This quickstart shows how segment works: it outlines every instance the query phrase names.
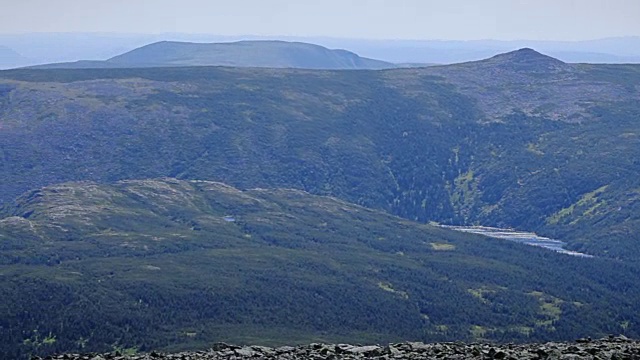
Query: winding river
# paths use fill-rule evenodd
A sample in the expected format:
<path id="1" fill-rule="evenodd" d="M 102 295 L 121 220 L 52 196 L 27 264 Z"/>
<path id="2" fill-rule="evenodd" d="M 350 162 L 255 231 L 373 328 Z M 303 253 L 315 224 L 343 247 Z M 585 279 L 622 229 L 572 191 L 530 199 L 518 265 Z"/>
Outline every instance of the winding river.
<path id="1" fill-rule="evenodd" d="M 494 238 L 503 239 L 520 243 L 532 246 L 536 246 L 567 255 L 590 258 L 594 256 L 564 249 L 566 243 L 562 241 L 545 237 L 539 236 L 535 233 L 518 231 L 511 229 L 506 229 L 481 226 L 461 226 L 441 225 L 442 227 L 453 230 L 462 232 L 478 234 Z"/>

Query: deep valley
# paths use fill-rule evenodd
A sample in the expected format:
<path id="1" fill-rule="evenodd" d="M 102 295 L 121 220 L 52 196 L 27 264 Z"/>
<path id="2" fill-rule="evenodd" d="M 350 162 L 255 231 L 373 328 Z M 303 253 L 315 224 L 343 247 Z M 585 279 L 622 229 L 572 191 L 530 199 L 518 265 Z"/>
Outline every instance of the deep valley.
<path id="1" fill-rule="evenodd" d="M 638 276 L 640 272 L 640 65 L 567 64 L 527 48 L 476 62 L 423 68 L 343 71 L 261 68 L 192 67 L 71 69 L 20 69 L 0 72 L 0 299 L 0 358 L 58 353 L 205 349 L 214 341 L 273 346 L 322 342 L 478 341 L 513 342 L 564 340 L 617 333 L 640 337 Z M 444 228 L 440 225 L 493 227 L 540 235 L 535 241 L 561 247 L 575 256 L 515 242 Z"/>

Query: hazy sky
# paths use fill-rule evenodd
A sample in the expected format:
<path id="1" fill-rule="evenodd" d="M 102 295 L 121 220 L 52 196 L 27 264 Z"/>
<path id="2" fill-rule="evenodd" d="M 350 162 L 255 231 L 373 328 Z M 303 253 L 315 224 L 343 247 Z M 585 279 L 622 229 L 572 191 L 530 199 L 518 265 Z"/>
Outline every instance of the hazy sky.
<path id="1" fill-rule="evenodd" d="M 0 33 L 54 32 L 189 33 L 202 33 L 222 35 L 276 35 L 400 39 L 457 39 L 461 40 L 480 39 L 584 40 L 614 36 L 640 36 L 640 0 L 321 0 L 90 0 L 0 0 Z"/>

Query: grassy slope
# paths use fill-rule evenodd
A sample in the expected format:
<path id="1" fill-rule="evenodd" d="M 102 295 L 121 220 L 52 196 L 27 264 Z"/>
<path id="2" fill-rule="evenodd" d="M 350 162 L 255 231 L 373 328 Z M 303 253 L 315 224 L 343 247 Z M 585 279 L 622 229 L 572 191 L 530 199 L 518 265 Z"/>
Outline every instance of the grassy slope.
<path id="1" fill-rule="evenodd" d="M 384 342 L 400 340 L 488 339 L 499 340 L 568 339 L 586 335 L 596 336 L 625 329 L 628 335 L 639 335 L 634 307 L 640 295 L 634 286 L 636 271 L 612 260 L 575 258 L 531 247 L 422 225 L 330 198 L 314 196 L 295 190 L 239 190 L 219 183 L 162 179 L 119 182 L 108 186 L 85 182 L 62 184 L 27 193 L 3 209 L 0 230 L 1 336 L 4 340 L 0 351 L 6 358 L 28 353 L 125 348 L 142 350 L 205 347 L 216 341 L 274 344 L 317 341 Z"/>

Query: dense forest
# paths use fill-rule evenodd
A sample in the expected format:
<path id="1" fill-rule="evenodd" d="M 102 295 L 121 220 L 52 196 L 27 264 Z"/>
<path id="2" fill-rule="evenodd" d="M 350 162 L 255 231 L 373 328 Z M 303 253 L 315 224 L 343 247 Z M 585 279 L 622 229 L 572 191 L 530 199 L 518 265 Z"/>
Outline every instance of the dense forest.
<path id="1" fill-rule="evenodd" d="M 423 225 L 331 198 L 314 196 L 297 190 L 240 190 L 218 183 L 161 179 L 119 182 L 108 186 L 85 182 L 56 185 L 26 194 L 5 210 L 0 225 L 0 277 L 2 297 L 0 336 L 4 339 L 0 351 L 3 358 L 66 351 L 141 351 L 204 348 L 216 341 L 270 345 L 295 343 L 355 341 L 372 343 L 406 340 L 434 341 L 439 340 L 543 341 L 621 333 L 637 337 L 636 306 L 640 298 L 637 286 L 638 268 L 611 259 L 574 257 L 539 248 Z"/>
<path id="2" fill-rule="evenodd" d="M 296 188 L 320 195 L 329 195 L 422 222 L 495 225 L 542 232 L 569 241 L 573 248 L 603 256 L 636 259 L 639 248 L 637 239 L 640 158 L 639 99 L 640 67 L 632 65 L 569 65 L 525 49 L 478 62 L 426 68 L 379 71 L 315 71 L 278 69 L 188 68 L 41 70 L 16 70 L 0 72 L 0 153 L 3 168 L 0 174 L 0 201 L 9 202 L 22 193 L 48 184 L 81 180 L 105 182 L 166 176 L 221 181 L 241 188 L 264 187 Z"/>

